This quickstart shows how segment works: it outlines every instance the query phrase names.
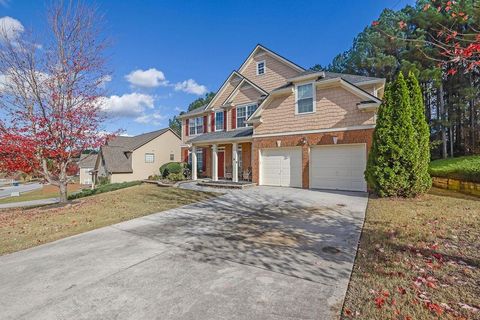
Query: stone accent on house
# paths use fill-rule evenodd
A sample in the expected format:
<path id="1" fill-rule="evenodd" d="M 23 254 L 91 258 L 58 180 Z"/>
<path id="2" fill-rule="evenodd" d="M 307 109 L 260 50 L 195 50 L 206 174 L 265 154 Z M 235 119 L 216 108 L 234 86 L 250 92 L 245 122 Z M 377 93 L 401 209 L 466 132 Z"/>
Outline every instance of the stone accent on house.
<path id="1" fill-rule="evenodd" d="M 301 134 L 269 137 L 257 138 L 254 137 L 253 144 L 253 163 L 252 170 L 253 182 L 258 183 L 259 179 L 259 163 L 260 149 L 265 148 L 277 148 L 277 141 L 280 141 L 280 147 L 302 147 L 302 188 L 309 188 L 309 154 L 311 146 L 320 145 L 333 145 L 333 137 L 337 136 L 337 144 L 343 144 L 366 143 L 367 147 L 367 157 L 371 147 L 374 129 L 363 129 L 361 130 L 353 130 L 349 131 L 333 132 L 306 134 Z"/>

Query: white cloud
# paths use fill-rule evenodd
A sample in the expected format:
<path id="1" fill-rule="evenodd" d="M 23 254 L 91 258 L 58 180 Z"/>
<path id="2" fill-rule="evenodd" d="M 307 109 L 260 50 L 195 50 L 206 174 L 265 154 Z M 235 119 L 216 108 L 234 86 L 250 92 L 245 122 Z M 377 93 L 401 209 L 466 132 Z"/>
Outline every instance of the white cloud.
<path id="1" fill-rule="evenodd" d="M 0 0 L 0 6 L 6 7 L 10 6 L 9 5 L 10 0 Z"/>
<path id="2" fill-rule="evenodd" d="M 133 86 L 149 88 L 168 85 L 168 82 L 165 77 L 162 71 L 158 70 L 154 68 L 151 68 L 147 70 L 136 70 L 125 76 L 128 82 L 130 82 Z"/>
<path id="3" fill-rule="evenodd" d="M 154 108 L 154 97 L 150 95 L 137 93 L 132 93 L 130 94 L 125 94 L 121 96 L 113 95 L 108 98 L 104 98 L 100 101 L 101 109 L 109 115 L 113 117 L 138 117 L 144 114 L 145 110 Z"/>
<path id="4" fill-rule="evenodd" d="M 2 38 L 5 37 L 10 40 L 14 40 L 18 38 L 22 32 L 23 33 L 25 31 L 24 27 L 21 22 L 15 19 L 8 16 L 7 16 L 0 18 L 0 33 Z"/>
<path id="5" fill-rule="evenodd" d="M 181 82 L 175 84 L 175 90 L 177 91 L 181 91 L 192 94 L 201 95 L 205 94 L 207 92 L 207 88 L 203 85 L 198 84 L 195 80 L 191 79 L 188 79 L 188 80 Z"/>
<path id="6" fill-rule="evenodd" d="M 143 115 L 136 118 L 135 121 L 135 122 L 145 124 L 149 124 L 160 125 L 162 120 L 164 120 L 166 117 L 162 115 L 158 112 L 155 112 L 151 114 L 143 114 Z"/>

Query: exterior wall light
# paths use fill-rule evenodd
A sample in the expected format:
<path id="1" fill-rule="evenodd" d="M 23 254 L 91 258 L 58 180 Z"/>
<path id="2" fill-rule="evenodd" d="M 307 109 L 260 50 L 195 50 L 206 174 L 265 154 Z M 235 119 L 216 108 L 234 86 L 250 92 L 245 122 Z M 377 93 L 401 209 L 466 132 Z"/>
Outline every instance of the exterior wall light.
<path id="1" fill-rule="evenodd" d="M 333 138 L 333 143 L 336 144 L 337 144 L 338 138 L 335 134 L 332 138 Z"/>
<path id="2" fill-rule="evenodd" d="M 281 147 L 281 140 L 278 140 L 276 141 L 277 147 Z"/>

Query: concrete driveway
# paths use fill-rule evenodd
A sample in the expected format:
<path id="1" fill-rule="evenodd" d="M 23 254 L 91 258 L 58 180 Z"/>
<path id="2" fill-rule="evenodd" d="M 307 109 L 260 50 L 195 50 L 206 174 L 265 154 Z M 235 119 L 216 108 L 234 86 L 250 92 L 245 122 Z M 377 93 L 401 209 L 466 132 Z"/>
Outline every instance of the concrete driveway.
<path id="1" fill-rule="evenodd" d="M 270 187 L 258 187 L 229 193 L 215 199 L 151 215 L 89 232 L 16 253 L 0 257 L 0 319 L 291 319 L 323 319 L 336 318 L 339 313 L 350 275 L 367 203 L 367 195 L 359 193 L 337 193 Z"/>

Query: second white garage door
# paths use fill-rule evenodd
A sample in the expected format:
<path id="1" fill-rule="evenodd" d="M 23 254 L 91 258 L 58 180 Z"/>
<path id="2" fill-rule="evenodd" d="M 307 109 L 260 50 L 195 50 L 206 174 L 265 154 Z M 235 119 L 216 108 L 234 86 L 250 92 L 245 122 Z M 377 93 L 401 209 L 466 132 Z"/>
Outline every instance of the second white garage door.
<path id="1" fill-rule="evenodd" d="M 301 148 L 275 148 L 273 149 L 261 149 L 260 168 L 260 184 L 265 185 L 293 187 L 302 187 L 302 155 Z"/>
<path id="2" fill-rule="evenodd" d="M 311 148 L 310 155 L 310 188 L 361 191 L 367 191 L 366 184 L 364 177 L 364 173 L 366 166 L 366 144 L 352 144 L 350 145 L 320 146 Z"/>

